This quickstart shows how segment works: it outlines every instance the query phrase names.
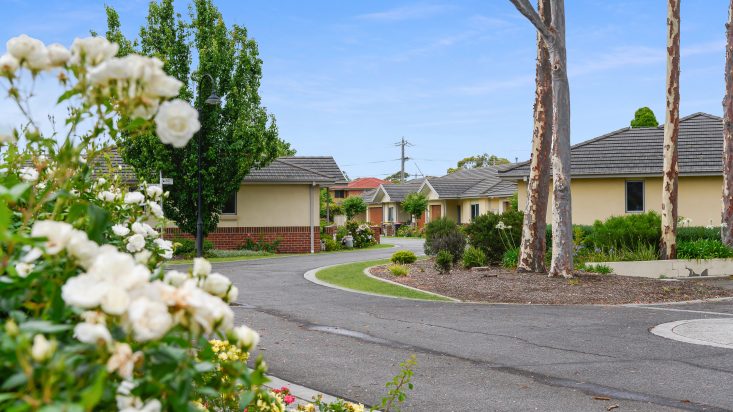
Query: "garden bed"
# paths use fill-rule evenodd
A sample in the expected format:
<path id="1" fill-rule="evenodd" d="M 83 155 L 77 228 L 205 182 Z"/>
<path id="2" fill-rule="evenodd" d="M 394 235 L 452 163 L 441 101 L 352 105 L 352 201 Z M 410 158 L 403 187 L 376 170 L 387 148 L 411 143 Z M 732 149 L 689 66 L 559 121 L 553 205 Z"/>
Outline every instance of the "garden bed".
<path id="1" fill-rule="evenodd" d="M 410 275 L 401 277 L 393 276 L 385 265 L 372 268 L 371 273 L 378 277 L 420 289 L 466 301 L 497 303 L 572 304 L 621 304 L 666 302 L 729 297 L 733 297 L 733 290 L 720 287 L 721 282 L 730 282 L 733 286 L 733 280 L 688 280 L 672 281 L 577 272 L 574 279 L 550 278 L 543 274 L 531 273 L 519 273 L 513 270 L 497 267 L 493 267 L 484 272 L 456 268 L 448 274 L 441 274 L 434 268 L 432 258 L 407 265 Z"/>

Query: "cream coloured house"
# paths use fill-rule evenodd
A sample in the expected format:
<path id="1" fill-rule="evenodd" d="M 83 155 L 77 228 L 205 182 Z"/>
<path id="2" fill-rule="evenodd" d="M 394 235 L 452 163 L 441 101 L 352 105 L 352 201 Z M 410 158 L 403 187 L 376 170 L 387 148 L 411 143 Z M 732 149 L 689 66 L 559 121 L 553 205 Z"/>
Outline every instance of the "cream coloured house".
<path id="1" fill-rule="evenodd" d="M 663 126 L 647 128 L 624 128 L 575 145 L 571 149 L 571 175 L 572 219 L 575 224 L 588 224 L 614 216 L 652 211 L 660 211 L 662 194 Z M 678 196 L 679 216 L 689 219 L 689 226 L 718 225 L 721 221 L 722 173 L 722 118 L 704 113 L 696 113 L 681 119 L 678 144 L 679 164 L 679 191 Z M 524 207 L 527 197 L 527 179 L 529 175 L 529 162 L 524 162 L 499 172 L 502 179 L 517 183 L 520 209 Z M 552 216 L 548 212 L 548 223 Z"/>

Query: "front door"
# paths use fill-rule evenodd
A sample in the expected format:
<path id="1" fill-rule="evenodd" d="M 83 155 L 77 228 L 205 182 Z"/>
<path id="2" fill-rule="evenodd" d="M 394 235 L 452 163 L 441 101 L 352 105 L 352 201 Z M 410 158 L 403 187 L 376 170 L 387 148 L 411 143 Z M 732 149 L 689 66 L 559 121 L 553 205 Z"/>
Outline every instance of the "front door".
<path id="1" fill-rule="evenodd" d="M 433 221 L 441 218 L 441 205 L 431 205 L 430 208 L 430 220 Z"/>
<path id="2" fill-rule="evenodd" d="M 373 225 L 381 225 L 383 212 L 381 207 L 371 207 L 373 208 L 369 208 L 369 214 L 368 218 L 369 222 Z"/>

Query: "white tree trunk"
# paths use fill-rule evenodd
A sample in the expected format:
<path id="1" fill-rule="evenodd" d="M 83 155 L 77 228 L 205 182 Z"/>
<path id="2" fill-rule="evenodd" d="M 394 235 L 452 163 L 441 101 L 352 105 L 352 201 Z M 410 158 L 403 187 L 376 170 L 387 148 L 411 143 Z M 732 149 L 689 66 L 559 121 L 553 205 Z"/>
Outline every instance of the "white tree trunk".
<path id="1" fill-rule="evenodd" d="M 679 90 L 680 58 L 680 0 L 668 0 L 668 9 L 667 24 L 668 28 L 667 45 L 666 109 L 664 131 L 664 144 L 663 148 L 664 158 L 662 192 L 662 234 L 660 244 L 660 258 L 665 259 L 676 259 L 676 231 L 678 212 L 678 154 L 677 145 L 679 129 L 679 103 L 680 99 Z"/>
<path id="2" fill-rule="evenodd" d="M 721 233 L 723 242 L 729 246 L 733 246 L 733 0 L 730 0 L 729 9 L 728 21 L 726 25 L 726 50 L 725 77 L 725 96 L 723 100 L 723 177 L 724 181 L 723 185 L 722 202 L 722 224 Z"/>
<path id="3" fill-rule="evenodd" d="M 534 125 L 530 166 L 530 172 L 527 188 L 527 202 L 524 215 L 518 270 L 526 272 L 546 272 L 545 260 L 546 248 L 546 218 L 550 178 L 550 154 L 552 139 L 552 82 L 551 67 L 548 46 L 539 32 L 537 38 L 536 91 L 534 109 Z M 551 9 L 550 0 L 538 0 L 538 13 L 546 26 L 551 24 Z"/>

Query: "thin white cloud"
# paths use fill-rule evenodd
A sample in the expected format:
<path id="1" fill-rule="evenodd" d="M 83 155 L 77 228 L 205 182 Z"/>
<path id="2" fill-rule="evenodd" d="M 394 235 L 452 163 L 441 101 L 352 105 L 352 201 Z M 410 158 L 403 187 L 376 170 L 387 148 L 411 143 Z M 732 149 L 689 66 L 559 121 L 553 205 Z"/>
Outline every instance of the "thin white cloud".
<path id="1" fill-rule="evenodd" d="M 471 95 L 482 95 L 504 90 L 512 89 L 533 84 L 535 79 L 533 75 L 520 75 L 514 77 L 484 81 L 471 85 L 459 87 L 455 90 L 460 94 Z"/>
<path id="2" fill-rule="evenodd" d="M 358 19 L 365 20 L 387 22 L 421 19 L 431 17 L 440 14 L 453 8 L 452 6 L 439 4 L 419 4 L 417 5 L 405 6 L 379 12 L 369 13 L 357 16 Z"/>

